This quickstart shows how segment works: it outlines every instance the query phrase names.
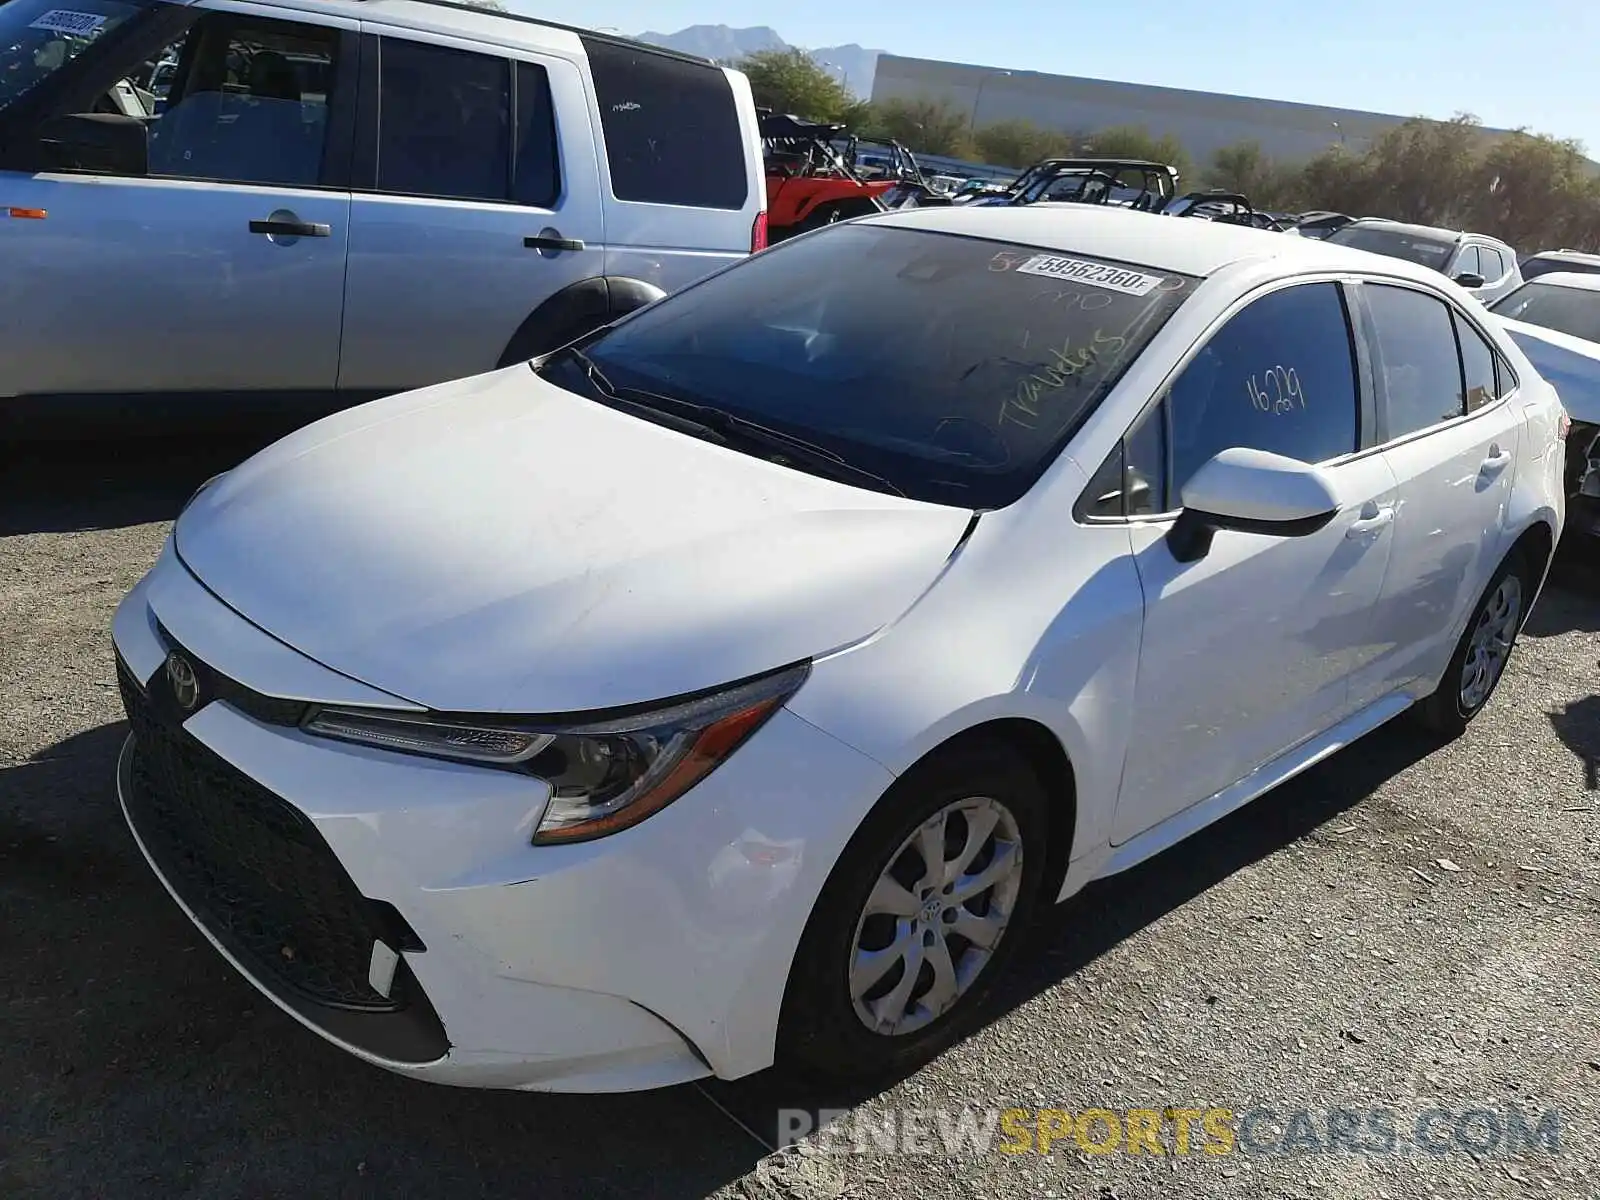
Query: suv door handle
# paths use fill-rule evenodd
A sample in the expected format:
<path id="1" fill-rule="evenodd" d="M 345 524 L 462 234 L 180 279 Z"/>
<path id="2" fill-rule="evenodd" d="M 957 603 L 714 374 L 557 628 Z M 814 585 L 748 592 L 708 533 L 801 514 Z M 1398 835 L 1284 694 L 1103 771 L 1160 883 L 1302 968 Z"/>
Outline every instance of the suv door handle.
<path id="1" fill-rule="evenodd" d="M 587 246 L 582 239 L 560 237 L 554 234 L 524 237 L 524 247 L 539 250 L 566 251 L 583 251 Z"/>
<path id="2" fill-rule="evenodd" d="M 1369 502 L 1361 511 L 1360 517 L 1348 527 L 1346 537 L 1352 539 L 1357 539 L 1375 534 L 1392 522 L 1396 511 L 1393 506 L 1380 506 Z"/>
<path id="3" fill-rule="evenodd" d="M 301 237 L 331 237 L 331 226 L 324 223 L 307 222 L 296 219 L 276 218 L 254 219 L 249 221 L 249 231 L 254 234 Z"/>

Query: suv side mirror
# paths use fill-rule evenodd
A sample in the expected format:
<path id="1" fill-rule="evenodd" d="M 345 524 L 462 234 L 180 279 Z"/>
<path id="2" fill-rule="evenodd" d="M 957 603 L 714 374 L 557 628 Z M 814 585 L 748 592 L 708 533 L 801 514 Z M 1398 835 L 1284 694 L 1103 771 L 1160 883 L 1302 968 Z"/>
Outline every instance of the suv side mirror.
<path id="1" fill-rule="evenodd" d="M 148 129 L 144 120 L 120 114 L 79 113 L 48 119 L 40 125 L 37 135 L 42 170 L 76 170 L 134 176 L 147 176 L 149 164 Z"/>
<path id="2" fill-rule="evenodd" d="M 1208 554 L 1216 530 L 1231 530 L 1280 537 L 1305 536 L 1319 531 L 1334 518 L 1341 506 L 1331 482 L 1321 468 L 1290 458 L 1255 449 L 1229 448 L 1203 465 L 1181 490 L 1182 511 L 1168 534 L 1169 548 L 1178 562 L 1193 562 Z"/>
<path id="3" fill-rule="evenodd" d="M 1472 290 L 1484 287 L 1486 283 L 1484 276 L 1475 272 L 1462 272 L 1454 277 L 1454 282 L 1465 289 Z"/>

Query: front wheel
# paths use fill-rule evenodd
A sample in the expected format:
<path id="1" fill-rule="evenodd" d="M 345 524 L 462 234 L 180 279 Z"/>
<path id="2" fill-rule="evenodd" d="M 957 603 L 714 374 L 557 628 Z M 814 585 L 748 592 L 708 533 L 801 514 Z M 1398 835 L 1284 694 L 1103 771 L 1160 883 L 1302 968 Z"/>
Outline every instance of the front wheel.
<path id="1" fill-rule="evenodd" d="M 1487 703 L 1500 682 L 1531 602 L 1534 584 L 1532 572 L 1521 551 L 1514 551 L 1499 567 L 1486 588 L 1462 636 L 1438 689 L 1416 706 L 1416 715 L 1426 727 L 1448 738 L 1458 737 Z"/>
<path id="2" fill-rule="evenodd" d="M 1018 757 L 997 746 L 972 746 L 941 754 L 906 773 L 863 824 L 830 875 L 804 934 L 791 973 L 779 1036 L 779 1061 L 827 1077 L 866 1077 L 914 1068 L 957 1039 L 1016 946 L 1037 898 L 1045 864 L 1046 794 L 1034 773 Z"/>

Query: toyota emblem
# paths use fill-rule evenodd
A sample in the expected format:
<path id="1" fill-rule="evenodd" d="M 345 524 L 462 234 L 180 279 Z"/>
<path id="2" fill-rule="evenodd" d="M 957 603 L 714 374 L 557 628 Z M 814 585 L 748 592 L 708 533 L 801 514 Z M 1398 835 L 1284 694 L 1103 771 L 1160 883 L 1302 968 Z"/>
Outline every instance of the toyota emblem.
<path id="1" fill-rule="evenodd" d="M 178 652 L 174 651 L 168 655 L 165 664 L 165 672 L 177 704 L 185 711 L 192 711 L 198 702 L 199 694 L 198 678 L 191 663 Z"/>

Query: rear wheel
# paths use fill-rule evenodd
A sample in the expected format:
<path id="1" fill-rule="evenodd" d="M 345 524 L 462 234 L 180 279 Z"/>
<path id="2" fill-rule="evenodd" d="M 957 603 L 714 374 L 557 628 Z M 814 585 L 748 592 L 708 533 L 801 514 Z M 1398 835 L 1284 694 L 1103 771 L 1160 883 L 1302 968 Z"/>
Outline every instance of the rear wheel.
<path id="1" fill-rule="evenodd" d="M 1500 682 L 1531 602 L 1535 583 L 1533 573 L 1522 550 L 1509 555 L 1490 580 L 1464 632 L 1438 689 L 1416 706 L 1415 713 L 1424 725 L 1447 738 L 1459 736 L 1487 703 Z"/>
<path id="2" fill-rule="evenodd" d="M 868 1077 L 921 1064 L 959 1037 L 1011 955 L 1035 904 L 1045 866 L 1046 794 L 1027 764 L 1000 745 L 971 745 L 937 755 L 905 774 L 857 832 L 823 889 L 793 963 L 779 1037 L 780 1062 L 828 1077 Z"/>

